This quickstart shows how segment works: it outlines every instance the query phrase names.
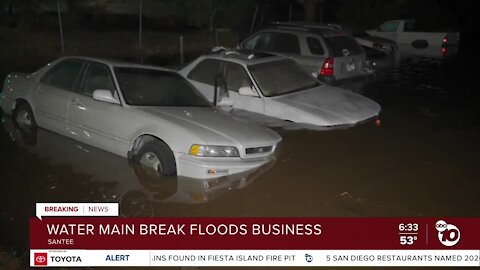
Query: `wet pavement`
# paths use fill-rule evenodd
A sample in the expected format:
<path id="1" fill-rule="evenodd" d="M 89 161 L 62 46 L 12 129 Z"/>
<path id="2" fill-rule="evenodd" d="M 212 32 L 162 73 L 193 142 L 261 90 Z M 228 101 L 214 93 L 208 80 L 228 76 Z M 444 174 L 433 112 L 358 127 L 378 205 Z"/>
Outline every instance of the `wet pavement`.
<path id="1" fill-rule="evenodd" d="M 35 202 L 120 202 L 121 216 L 202 216 L 206 217 L 229 216 L 347 216 L 480 216 L 480 125 L 478 104 L 480 100 L 474 79 L 479 70 L 467 58 L 460 58 L 446 63 L 405 57 L 390 68 L 381 71 L 364 86 L 363 93 L 382 105 L 382 127 L 377 127 L 371 122 L 347 129 L 320 131 L 276 129 L 284 140 L 275 162 L 261 170 L 234 177 L 206 181 L 181 177 L 162 178 L 122 158 L 41 129 L 34 134 L 22 134 L 8 118 L 4 118 L 0 132 L 0 247 L 16 252 L 19 257 L 28 249 L 28 218 L 34 216 Z"/>

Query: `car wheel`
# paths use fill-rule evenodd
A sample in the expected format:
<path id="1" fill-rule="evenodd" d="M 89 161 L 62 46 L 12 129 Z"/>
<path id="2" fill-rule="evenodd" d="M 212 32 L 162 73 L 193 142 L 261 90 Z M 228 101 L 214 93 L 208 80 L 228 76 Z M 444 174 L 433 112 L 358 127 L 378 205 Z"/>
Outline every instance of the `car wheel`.
<path id="1" fill-rule="evenodd" d="M 175 158 L 173 153 L 169 147 L 163 142 L 158 140 L 153 141 L 149 141 L 143 145 L 135 156 L 134 161 L 144 166 L 152 169 L 159 172 L 162 175 L 167 176 L 176 175 L 176 167 Z"/>
<path id="2" fill-rule="evenodd" d="M 22 102 L 17 105 L 17 106 L 13 114 L 13 118 L 15 122 L 19 127 L 21 129 L 25 131 L 29 131 L 34 130 L 37 126 L 33 112 L 31 108 L 27 103 L 23 102 Z"/>

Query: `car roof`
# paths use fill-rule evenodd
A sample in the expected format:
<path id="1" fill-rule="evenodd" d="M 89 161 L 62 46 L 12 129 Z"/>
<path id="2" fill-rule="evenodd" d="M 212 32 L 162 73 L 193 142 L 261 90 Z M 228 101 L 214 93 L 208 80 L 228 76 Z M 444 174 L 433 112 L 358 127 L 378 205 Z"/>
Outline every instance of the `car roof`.
<path id="1" fill-rule="evenodd" d="M 288 21 L 286 22 L 273 22 L 269 23 L 270 26 L 283 27 L 289 27 L 287 26 L 302 28 L 308 29 L 313 28 L 329 28 L 333 29 L 342 30 L 343 27 L 339 24 L 333 23 L 322 23 L 312 22 L 292 21 Z"/>
<path id="2" fill-rule="evenodd" d="M 267 25 L 267 27 L 258 32 L 265 31 L 269 31 L 274 30 L 284 32 L 292 32 L 299 33 L 297 32 L 312 33 L 317 34 L 321 36 L 326 38 L 336 36 L 349 36 L 349 34 L 342 30 L 342 26 L 336 24 L 310 23 L 291 21 L 293 22 L 274 22 Z"/>
<path id="3" fill-rule="evenodd" d="M 77 59 L 81 60 L 98 62 L 113 67 L 126 67 L 137 68 L 152 69 L 159 70 L 176 72 L 177 71 L 152 65 L 142 64 L 126 62 L 119 60 L 115 59 L 101 58 L 94 57 L 80 56 L 66 56 L 59 59 L 57 60 L 59 61 L 69 59 Z"/>

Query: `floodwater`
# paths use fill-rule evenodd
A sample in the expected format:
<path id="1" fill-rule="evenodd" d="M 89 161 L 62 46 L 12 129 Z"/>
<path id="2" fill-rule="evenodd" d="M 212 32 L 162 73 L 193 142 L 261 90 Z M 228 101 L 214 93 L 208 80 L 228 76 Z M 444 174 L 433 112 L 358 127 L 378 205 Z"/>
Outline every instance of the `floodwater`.
<path id="1" fill-rule="evenodd" d="M 314 216 L 318 217 L 399 216 L 480 216 L 480 144 L 479 95 L 474 80 L 479 69 L 465 57 L 460 56 L 455 60 L 445 63 L 406 57 L 389 69 L 382 70 L 367 82 L 362 92 L 382 105 L 382 127 L 367 123 L 348 129 L 317 131 L 276 129 L 284 140 L 275 162 L 257 171 L 238 176 L 207 181 L 180 177 L 162 178 L 129 162 L 125 159 L 41 129 L 34 134 L 21 134 L 7 117 L 3 119 L 0 131 L 0 245 L 21 257 L 28 249 L 28 218 L 34 216 L 36 202 L 120 202 L 121 216 L 179 216 L 208 217 L 231 216 Z"/>

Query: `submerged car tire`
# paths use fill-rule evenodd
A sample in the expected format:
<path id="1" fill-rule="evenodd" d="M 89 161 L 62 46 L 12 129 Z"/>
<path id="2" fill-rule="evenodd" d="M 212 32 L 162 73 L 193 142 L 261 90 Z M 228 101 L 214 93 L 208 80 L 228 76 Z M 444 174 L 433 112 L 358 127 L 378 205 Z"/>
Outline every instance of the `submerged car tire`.
<path id="1" fill-rule="evenodd" d="M 150 168 L 154 170 L 159 172 L 162 176 L 169 176 L 176 175 L 177 171 L 176 168 L 176 164 L 174 155 L 170 148 L 163 141 L 158 140 L 147 142 L 140 148 L 138 152 L 134 157 L 134 161 L 142 165 Z"/>
<path id="2" fill-rule="evenodd" d="M 25 102 L 20 102 L 16 107 L 16 108 L 13 112 L 13 122 L 15 130 L 15 133 L 19 135 L 20 140 L 27 145 L 35 145 L 37 142 L 37 126 L 33 112 L 30 106 Z"/>
<path id="3" fill-rule="evenodd" d="M 25 102 L 20 102 L 16 107 L 13 113 L 13 119 L 15 122 L 19 127 L 21 129 L 25 131 L 30 131 L 34 130 L 38 127 L 37 126 L 33 112 L 30 106 Z"/>

